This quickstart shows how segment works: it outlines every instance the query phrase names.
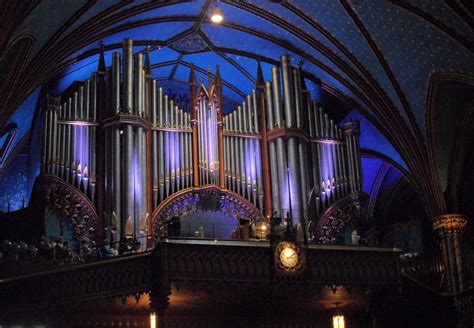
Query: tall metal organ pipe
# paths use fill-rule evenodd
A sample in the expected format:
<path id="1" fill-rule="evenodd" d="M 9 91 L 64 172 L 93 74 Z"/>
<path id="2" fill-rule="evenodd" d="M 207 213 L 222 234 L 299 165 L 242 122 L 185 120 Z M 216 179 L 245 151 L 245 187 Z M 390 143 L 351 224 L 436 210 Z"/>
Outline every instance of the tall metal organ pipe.
<path id="1" fill-rule="evenodd" d="M 278 177 L 280 192 L 279 213 L 275 213 L 282 217 L 289 213 L 289 192 L 287 160 L 285 140 L 281 137 L 276 139 L 276 147 L 277 163 Z M 281 99 L 280 76 L 280 71 L 278 67 L 273 67 L 272 72 L 273 98 L 275 125 L 278 128 L 284 128 L 282 111 L 281 106 Z"/>
<path id="2" fill-rule="evenodd" d="M 277 215 L 281 215 L 280 196 L 280 191 L 281 191 L 279 178 L 278 171 L 279 173 L 278 166 L 276 148 L 276 142 L 270 139 L 269 144 L 270 170 L 272 185 L 271 189 L 272 191 L 272 207 Z M 273 114 L 273 92 L 272 85 L 269 81 L 265 85 L 265 97 L 266 101 L 267 121 L 267 127 L 269 132 L 273 131 L 275 125 L 273 119 L 274 115 Z"/>

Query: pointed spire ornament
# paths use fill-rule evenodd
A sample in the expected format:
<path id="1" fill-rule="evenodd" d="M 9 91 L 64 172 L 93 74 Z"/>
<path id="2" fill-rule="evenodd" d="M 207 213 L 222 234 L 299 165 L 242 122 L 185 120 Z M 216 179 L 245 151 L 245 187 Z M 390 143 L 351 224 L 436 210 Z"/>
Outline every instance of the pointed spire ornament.
<path id="1" fill-rule="evenodd" d="M 262 70 L 260 61 L 258 59 L 257 64 L 257 70 L 256 83 L 256 87 L 259 88 L 263 88 L 265 87 L 265 83 Z"/>
<path id="2" fill-rule="evenodd" d="M 146 77 L 151 77 L 152 75 L 151 68 L 149 52 L 150 54 L 150 48 L 147 46 L 145 49 L 145 73 Z"/>
<path id="3" fill-rule="evenodd" d="M 106 68 L 104 52 L 104 45 L 103 41 L 100 41 L 99 44 L 100 50 L 98 66 L 97 72 L 106 74 Z"/>
<path id="4" fill-rule="evenodd" d="M 189 85 L 197 85 L 196 75 L 195 73 L 194 66 L 191 62 L 190 68 L 190 72 L 188 81 Z"/>
<path id="5" fill-rule="evenodd" d="M 222 82 L 220 74 L 220 70 L 219 65 L 216 65 L 216 69 L 215 76 L 214 85 L 215 83 L 216 87 L 222 87 Z"/>

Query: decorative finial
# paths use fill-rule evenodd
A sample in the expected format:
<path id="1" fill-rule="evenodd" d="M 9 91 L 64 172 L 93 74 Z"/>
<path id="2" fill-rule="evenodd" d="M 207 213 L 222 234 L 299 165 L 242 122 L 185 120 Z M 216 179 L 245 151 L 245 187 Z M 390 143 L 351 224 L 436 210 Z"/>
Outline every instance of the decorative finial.
<path id="1" fill-rule="evenodd" d="M 265 86 L 265 84 L 262 70 L 260 60 L 258 60 L 257 63 L 257 69 L 256 84 L 257 88 L 264 88 Z"/>
<path id="2" fill-rule="evenodd" d="M 104 53 L 104 44 L 102 40 L 101 40 L 98 42 L 99 46 L 99 53 L 100 51 L 98 67 L 97 71 L 100 73 L 104 73 L 104 75 L 106 71 L 106 67 Z"/>

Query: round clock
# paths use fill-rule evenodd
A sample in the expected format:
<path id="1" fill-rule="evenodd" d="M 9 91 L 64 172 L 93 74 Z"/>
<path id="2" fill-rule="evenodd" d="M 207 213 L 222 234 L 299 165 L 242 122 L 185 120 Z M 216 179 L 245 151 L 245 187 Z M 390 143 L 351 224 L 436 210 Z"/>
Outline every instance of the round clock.
<path id="1" fill-rule="evenodd" d="M 275 252 L 275 260 L 279 268 L 286 272 L 292 272 L 296 271 L 301 267 L 302 263 L 302 255 L 297 245 L 290 242 L 282 242 L 277 245 Z"/>

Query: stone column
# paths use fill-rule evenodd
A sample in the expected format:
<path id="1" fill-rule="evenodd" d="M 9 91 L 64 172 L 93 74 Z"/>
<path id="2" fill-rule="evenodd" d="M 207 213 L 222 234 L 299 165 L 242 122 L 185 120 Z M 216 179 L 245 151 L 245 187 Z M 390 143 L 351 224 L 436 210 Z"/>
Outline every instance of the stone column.
<path id="1" fill-rule="evenodd" d="M 443 257 L 444 266 L 446 277 L 447 278 L 449 291 L 455 294 L 462 292 L 465 288 L 465 284 L 463 272 L 462 253 L 462 243 L 461 239 L 467 225 L 467 217 L 460 214 L 444 214 L 433 218 L 432 223 L 433 230 L 438 236 Z"/>

